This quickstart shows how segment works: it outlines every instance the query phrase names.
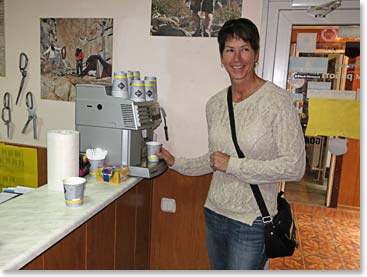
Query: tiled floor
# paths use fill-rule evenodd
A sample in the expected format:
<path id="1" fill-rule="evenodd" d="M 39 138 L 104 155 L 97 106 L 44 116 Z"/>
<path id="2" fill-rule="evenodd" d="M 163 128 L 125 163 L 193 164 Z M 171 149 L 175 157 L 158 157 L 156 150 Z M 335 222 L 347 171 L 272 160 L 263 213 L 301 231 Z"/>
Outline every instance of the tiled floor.
<path id="1" fill-rule="evenodd" d="M 292 203 L 297 225 L 297 238 L 299 245 L 293 256 L 282 258 L 271 259 L 270 264 L 270 270 L 360 270 L 360 211 L 327 208 L 322 206 L 297 204 Z"/>

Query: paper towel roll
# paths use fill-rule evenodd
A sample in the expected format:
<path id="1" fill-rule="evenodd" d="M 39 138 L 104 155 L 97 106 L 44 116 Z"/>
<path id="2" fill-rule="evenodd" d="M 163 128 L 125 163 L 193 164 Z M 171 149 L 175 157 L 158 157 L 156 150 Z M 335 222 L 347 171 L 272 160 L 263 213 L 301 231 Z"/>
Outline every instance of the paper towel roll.
<path id="1" fill-rule="evenodd" d="M 63 191 L 63 185 L 62 180 L 68 177 L 75 177 L 79 176 L 79 132 L 72 130 L 52 130 L 48 131 L 47 138 L 47 167 L 48 185 L 48 189 L 55 191 Z"/>

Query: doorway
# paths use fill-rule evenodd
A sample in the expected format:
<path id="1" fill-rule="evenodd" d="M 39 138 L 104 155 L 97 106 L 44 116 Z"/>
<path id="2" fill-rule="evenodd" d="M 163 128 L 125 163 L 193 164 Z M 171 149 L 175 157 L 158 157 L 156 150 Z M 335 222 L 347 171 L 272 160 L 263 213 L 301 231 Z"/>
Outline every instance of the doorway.
<path id="1" fill-rule="evenodd" d="M 269 1 L 267 6 L 267 21 L 266 28 L 261 31 L 266 32 L 265 45 L 262 53 L 263 57 L 263 78 L 269 80 L 291 92 L 296 107 L 299 112 L 301 122 L 304 132 L 307 126 L 308 118 L 308 93 L 312 90 L 328 90 L 332 92 L 353 91 L 351 97 L 359 97 L 359 1 L 343 1 L 343 6 L 329 14 L 324 18 L 318 18 L 309 14 L 306 8 L 300 9 L 293 9 L 290 2 Z M 305 136 L 306 149 L 306 172 L 301 182 L 288 182 L 282 186 L 288 201 L 305 204 L 330 206 L 333 193 L 337 193 L 338 187 L 333 184 L 340 182 L 334 179 L 335 168 L 339 159 L 328 150 L 329 142 L 332 138 L 324 136 L 312 137 Z M 328 61 L 324 66 L 324 71 L 319 71 L 317 62 L 310 70 L 302 70 L 298 68 L 306 65 L 291 63 L 292 58 L 323 58 Z"/>
<path id="2" fill-rule="evenodd" d="M 316 68 L 311 72 L 301 72 L 291 69 L 299 66 L 288 66 L 288 76 L 286 89 L 291 92 L 294 98 L 294 103 L 299 113 L 300 120 L 305 133 L 309 116 L 308 113 L 308 105 L 309 97 L 314 92 L 335 93 L 339 97 L 343 97 L 348 98 L 347 94 L 340 94 L 344 91 L 349 92 L 350 99 L 353 100 L 358 96 L 359 88 L 360 50 L 359 25 L 353 25 L 334 26 L 326 25 L 308 26 L 306 25 L 293 25 L 291 35 L 289 57 L 319 57 L 327 59 L 326 72 L 320 73 Z M 328 186 L 332 186 L 330 179 L 330 173 L 332 168 L 335 164 L 331 164 L 332 158 L 332 154 L 329 150 L 329 142 L 330 138 L 326 136 L 319 136 L 315 137 L 305 136 L 306 152 L 306 171 L 304 177 L 300 182 L 288 182 L 285 187 L 285 194 L 288 200 L 298 203 L 321 205 L 327 205 L 327 198 Z"/>

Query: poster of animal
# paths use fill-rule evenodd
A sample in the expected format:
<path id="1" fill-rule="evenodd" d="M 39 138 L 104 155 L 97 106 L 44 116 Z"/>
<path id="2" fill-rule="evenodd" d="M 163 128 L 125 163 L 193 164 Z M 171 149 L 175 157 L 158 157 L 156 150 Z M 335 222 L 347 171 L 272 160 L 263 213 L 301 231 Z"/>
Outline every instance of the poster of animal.
<path id="1" fill-rule="evenodd" d="M 91 84 L 110 85 L 112 82 L 113 18 L 40 18 L 40 58 L 41 80 L 41 99 L 64 101 L 75 101 L 77 84 Z"/>
<path id="2" fill-rule="evenodd" d="M 4 9 L 4 0 L 0 0 L 0 76 L 5 76 L 5 36 Z"/>
<path id="3" fill-rule="evenodd" d="M 241 17 L 242 5 L 242 0 L 152 0 L 151 19 L 151 36 L 175 36 L 198 37 L 217 37 L 219 29 L 227 20 Z"/>

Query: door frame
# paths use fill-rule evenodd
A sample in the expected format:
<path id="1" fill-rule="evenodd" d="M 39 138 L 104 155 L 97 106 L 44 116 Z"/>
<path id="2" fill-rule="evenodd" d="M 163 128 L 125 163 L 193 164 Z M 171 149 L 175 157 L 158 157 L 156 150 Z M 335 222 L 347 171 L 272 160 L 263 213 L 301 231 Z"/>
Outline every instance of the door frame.
<path id="1" fill-rule="evenodd" d="M 264 41 L 260 50 L 260 62 L 256 72 L 264 79 L 271 81 L 280 87 L 286 89 L 286 81 L 287 83 L 291 33 L 293 25 L 360 25 L 360 2 L 355 0 L 343 0 L 341 6 L 337 9 L 330 13 L 324 18 L 316 18 L 306 13 L 308 8 L 296 8 L 292 7 L 292 0 L 263 0 L 263 5 L 261 31 L 263 35 Z M 331 159 L 330 174 L 326 195 L 326 206 L 329 207 L 331 202 L 331 196 L 334 178 L 334 171 L 336 163 L 336 156 L 332 155 Z M 283 181 L 280 189 L 284 191 L 285 185 Z"/>
<path id="2" fill-rule="evenodd" d="M 291 0 L 264 0 L 261 33 L 263 34 L 264 42 L 260 50 L 261 63 L 259 64 L 258 73 L 266 80 L 272 81 L 280 87 L 285 88 L 286 83 L 289 58 L 290 38 L 292 25 L 341 25 L 360 24 L 360 2 L 355 0 L 343 0 L 341 6 L 329 14 L 324 18 L 316 18 L 307 14 L 307 8 L 292 8 L 291 4 Z"/>

